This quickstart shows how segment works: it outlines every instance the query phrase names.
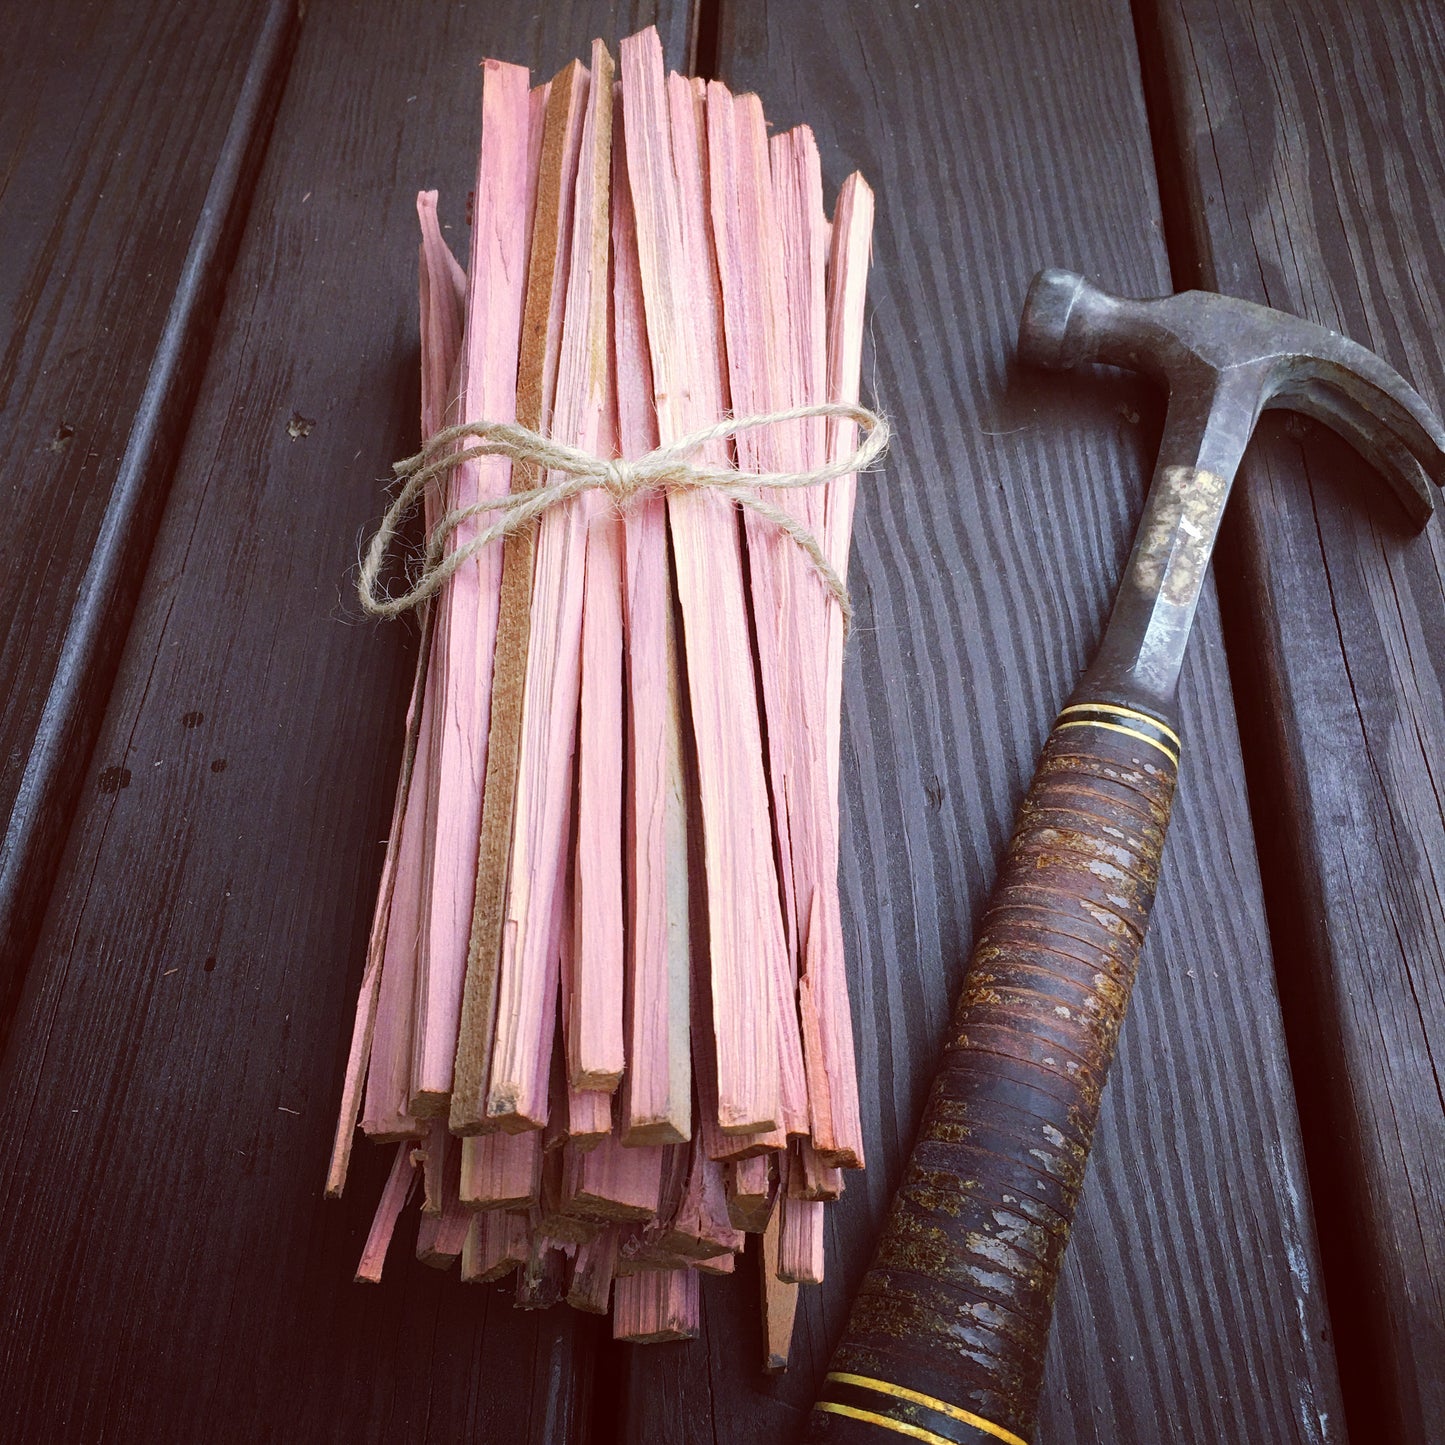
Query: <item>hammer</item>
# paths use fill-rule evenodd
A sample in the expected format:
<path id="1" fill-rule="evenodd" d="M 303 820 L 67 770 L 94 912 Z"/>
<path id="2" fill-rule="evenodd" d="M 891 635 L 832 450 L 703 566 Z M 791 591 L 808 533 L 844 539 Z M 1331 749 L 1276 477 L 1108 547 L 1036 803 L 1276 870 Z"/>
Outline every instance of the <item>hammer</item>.
<path id="1" fill-rule="evenodd" d="M 1433 514 L 1432 482 L 1445 487 L 1445 429 L 1403 378 L 1369 350 L 1321 326 L 1252 303 L 1199 291 L 1143 302 L 1115 298 L 1065 270 L 1038 273 L 1025 300 L 1017 350 L 1022 361 L 1056 370 L 1094 361 L 1143 371 L 1163 382 L 1169 393 L 1166 429 L 1140 528 L 1100 649 L 1053 725 L 981 923 L 917 1141 L 809 1422 L 808 1442 L 873 1445 L 901 1437 L 941 1445 L 1027 1445 L 1034 1425 L 1056 1284 L 1091 1145 L 1101 1094 L 1129 997 L 1155 894 L 1181 749 L 1176 693 L 1187 641 L 1231 483 L 1260 413 L 1270 407 L 1296 410 L 1332 426 L 1387 478 L 1417 531 Z"/>

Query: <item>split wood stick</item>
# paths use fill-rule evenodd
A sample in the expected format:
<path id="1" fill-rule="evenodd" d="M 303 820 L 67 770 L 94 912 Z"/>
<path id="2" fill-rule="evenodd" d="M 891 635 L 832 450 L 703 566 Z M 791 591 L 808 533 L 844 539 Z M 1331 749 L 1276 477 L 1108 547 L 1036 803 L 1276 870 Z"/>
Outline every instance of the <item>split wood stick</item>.
<path id="1" fill-rule="evenodd" d="M 780 1122 L 777 1026 L 771 987 L 777 955 L 785 948 L 770 834 L 762 748 L 735 512 L 719 497 L 699 493 L 669 496 L 668 513 L 676 564 L 701 799 L 718 1078 L 718 1123 L 725 1133 L 746 1133 L 775 1128 Z M 714 258 L 706 221 L 697 111 L 692 88 L 681 81 L 670 104 L 657 31 L 650 29 L 622 43 L 628 176 L 635 213 L 646 325 L 660 438 L 665 443 L 721 417 L 727 406 Z M 720 444 L 700 454 L 706 464 L 725 464 L 727 451 Z"/>
<path id="2" fill-rule="evenodd" d="M 398 1140 L 416 1136 L 420 1125 L 407 1112 L 417 911 L 421 887 L 421 840 L 429 771 L 431 688 L 427 685 L 430 627 L 424 621 L 406 727 L 407 739 L 355 1023 L 326 1193 L 329 1198 L 341 1196 L 359 1112 L 363 1130 L 373 1139 Z M 460 347 L 466 296 L 466 277 L 442 238 L 437 221 L 435 191 L 423 191 L 417 201 L 422 237 L 419 253 L 419 307 L 421 342 L 421 430 L 424 438 L 444 424 Z M 434 523 L 438 489 L 432 488 L 426 497 L 427 527 Z M 385 962 L 389 951 L 397 956 L 392 965 Z M 362 1076 L 365 1080 L 365 1105 L 362 1110 Z"/>
<path id="3" fill-rule="evenodd" d="M 487 549 L 460 567 L 440 596 L 437 641 L 443 689 L 436 730 L 434 805 L 427 914 L 418 961 L 411 1111 L 420 1118 L 446 1112 L 452 1088 L 463 984 L 472 920 L 500 571 L 498 549 Z M 535 174 L 531 161 L 532 107 L 526 69 L 489 60 L 484 63 L 482 138 L 477 180 L 470 274 L 471 285 L 460 385 L 462 416 L 515 419 L 517 364 Z M 461 507 L 508 491 L 510 463 L 491 456 L 455 468 L 450 503 Z M 463 547 L 480 532 L 475 520 L 458 527 L 450 546 Z"/>
<path id="4" fill-rule="evenodd" d="M 561 1299 L 565 1285 L 567 1262 L 564 1250 L 553 1240 L 534 1227 L 529 1250 L 518 1271 L 515 1304 L 519 1309 L 549 1309 Z"/>
<path id="5" fill-rule="evenodd" d="M 746 1233 L 760 1233 L 765 1227 L 771 1211 L 772 1197 L 771 1167 L 769 1156 L 757 1156 L 727 1165 L 725 1176 L 728 1216 L 733 1227 Z"/>
<path id="6" fill-rule="evenodd" d="M 723 300 L 729 382 L 734 408 L 743 413 L 764 413 L 800 405 L 802 387 L 795 373 L 783 235 L 775 208 L 765 120 L 756 95 L 734 96 L 719 82 L 707 85 L 709 204 Z M 796 751 L 822 701 L 822 676 L 811 649 L 794 645 L 807 599 L 797 596 L 799 580 L 824 595 L 800 564 L 797 546 L 768 521 L 746 512 L 745 522 L 761 691 L 768 728 L 772 822 L 777 842 L 788 953 L 775 961 L 774 1004 L 778 1014 L 784 1128 L 790 1136 L 809 1132 L 809 1101 L 796 999 L 798 974 L 798 861 L 792 838 L 795 811 L 806 811 L 812 802 Z M 803 463 L 802 422 L 740 433 L 736 442 L 740 471 L 800 471 Z M 765 499 L 796 517 L 811 530 L 820 523 L 821 509 L 811 487 L 794 492 L 766 492 Z M 821 301 L 822 247 L 816 264 Z"/>
<path id="7" fill-rule="evenodd" d="M 424 916 L 426 843 L 433 772 L 432 741 L 439 704 L 438 672 L 429 666 L 435 631 L 430 625 L 434 609 L 427 609 L 417 675 L 424 681 L 412 779 L 401 829 L 395 886 L 390 906 L 376 1035 L 367 1085 L 366 1132 L 375 1138 L 415 1136 L 420 1126 L 408 1112 L 417 954 Z M 455 418 L 457 382 L 466 312 L 466 278 L 440 233 L 434 192 L 424 192 L 417 200 L 422 229 L 422 274 L 427 281 L 422 300 L 422 432 L 427 437 Z M 423 519 L 429 532 L 441 514 L 445 482 L 426 488 Z"/>
<path id="8" fill-rule="evenodd" d="M 621 1139 L 628 1145 L 677 1144 L 691 1137 L 690 977 L 691 973 L 688 800 L 684 782 L 682 711 L 674 607 L 675 589 L 668 552 L 666 504 L 660 496 L 638 501 L 625 514 L 629 793 L 625 829 L 628 889 L 627 1069 L 622 1086 Z M 614 373 L 618 404 L 618 451 L 635 459 L 658 445 L 651 363 L 647 345 L 635 222 L 626 165 L 625 127 L 614 123 L 613 212 Z"/>
<path id="9" fill-rule="evenodd" d="M 841 1197 L 845 1187 L 842 1169 L 824 1163 L 809 1140 L 798 1140 L 791 1143 L 787 1178 L 789 1192 L 793 1197 L 804 1200 L 832 1201 Z"/>
<path id="10" fill-rule="evenodd" d="M 579 1246 L 571 1262 L 566 1297 L 569 1306 L 593 1314 L 606 1315 L 609 1311 L 618 1250 L 618 1229 L 609 1227 L 590 1241 Z"/>
<path id="11" fill-rule="evenodd" d="M 349 1170 L 350 1156 L 361 1108 L 364 1077 L 367 1071 L 374 1038 L 376 1011 L 381 979 L 381 956 L 369 952 L 359 991 L 337 1125 L 334 1135 L 324 1195 L 328 1200 L 342 1197 Z"/>
<path id="12" fill-rule="evenodd" d="M 539 526 L 510 870 L 499 976 L 497 1020 L 486 1107 L 486 1117 L 511 1131 L 540 1128 L 546 1117 L 546 1069 L 555 1023 L 557 958 L 548 944 L 559 857 L 565 856 L 572 795 L 573 760 L 580 686 L 580 645 L 587 509 L 581 498 L 546 512 Z M 604 423 L 607 373 L 608 225 L 613 65 L 605 45 L 593 42 L 591 80 L 580 156 L 552 433 L 558 440 L 595 452 Z"/>
<path id="13" fill-rule="evenodd" d="M 484 1095 L 494 1037 L 497 984 L 515 808 L 525 680 L 530 638 L 536 532 L 534 527 L 510 535 L 503 543 L 501 585 L 478 862 L 450 1120 L 454 1133 L 476 1133 L 485 1127 Z M 541 433 L 550 429 L 562 335 L 562 317 L 570 253 L 573 209 L 588 85 L 587 71 L 574 60 L 549 83 L 542 127 L 517 383 L 517 421 Z M 512 488 L 519 491 L 542 481 L 534 467 L 513 466 Z"/>
<path id="14" fill-rule="evenodd" d="M 873 191 L 856 171 L 844 180 L 837 199 L 831 231 L 828 273 L 828 334 L 827 401 L 856 403 L 859 399 L 867 281 L 875 208 Z M 825 522 L 821 540 L 826 554 L 837 575 L 846 581 L 857 487 L 856 476 L 844 476 L 827 485 L 825 497 Z M 830 612 L 827 645 L 827 729 L 831 795 L 837 807 L 841 744 L 841 701 L 843 674 L 843 621 L 834 610 Z M 857 424 L 836 417 L 827 423 L 827 457 L 834 461 L 849 454 L 856 446 Z"/>
<path id="15" fill-rule="evenodd" d="M 461 1275 L 463 1283 L 487 1283 L 502 1278 L 527 1259 L 530 1245 L 527 1218 L 521 1213 L 499 1210 L 489 1210 L 472 1215 L 462 1252 Z"/>
<path id="16" fill-rule="evenodd" d="M 570 1147 L 563 1153 L 563 1212 L 597 1220 L 640 1221 L 655 1218 L 659 1210 L 663 1171 L 666 1159 L 664 1146 L 625 1147 L 611 1134 L 595 1148 L 585 1152 Z"/>
<path id="17" fill-rule="evenodd" d="M 622 625 L 623 521 L 612 509 L 586 505 L 585 578 L 582 617 L 582 673 L 577 745 L 577 832 L 575 858 L 574 986 L 570 993 L 566 1029 L 569 1083 L 575 1088 L 615 1090 L 624 1073 L 625 944 L 623 922 L 622 833 L 623 778 L 623 648 Z M 615 435 L 615 421 L 604 429 Z"/>
<path id="18" fill-rule="evenodd" d="M 575 1088 L 615 1091 L 624 1072 L 625 956 L 623 852 L 624 714 L 624 645 L 623 628 L 624 524 L 616 509 L 600 494 L 591 494 L 580 503 L 585 526 L 581 650 L 581 684 L 578 719 L 573 935 L 574 985 L 568 996 L 565 1023 L 569 1083 Z M 605 407 L 598 435 L 598 454 L 615 455 L 618 441 L 618 390 L 613 355 L 613 295 L 610 283 L 605 291 Z M 609 256 L 612 190 L 619 168 L 612 138 L 609 147 L 609 201 L 601 216 L 597 239 L 604 262 Z M 620 115 L 620 86 L 612 88 L 610 139 Z"/>
<path id="19" fill-rule="evenodd" d="M 423 910 L 425 842 L 432 763 L 432 743 L 437 687 L 425 657 L 417 668 L 421 689 L 421 707 L 407 799 L 401 823 L 398 873 L 390 902 L 377 1004 L 377 1018 L 368 1071 L 362 1129 L 377 1142 L 418 1136 L 423 1124 L 409 1112 L 418 941 Z M 434 639 L 434 630 L 425 627 L 421 647 L 428 652 Z"/>
<path id="20" fill-rule="evenodd" d="M 356 1283 L 380 1283 L 386 1254 L 399 1217 L 415 1184 L 415 1172 L 412 1160 L 412 1144 L 408 1141 L 398 1145 L 391 1170 L 382 1192 L 355 1276 Z"/>
<path id="21" fill-rule="evenodd" d="M 829 1165 L 863 1166 L 863 1149 L 838 883 L 837 805 L 827 747 L 826 647 L 818 647 L 842 613 L 810 573 L 788 557 L 790 610 L 787 671 L 793 690 L 789 751 L 789 795 L 798 922 L 802 925 L 798 998 L 807 1066 L 811 1143 Z M 827 299 L 825 265 L 828 242 L 818 150 L 811 130 L 801 126 L 771 140 L 771 169 L 782 241 L 783 273 L 788 299 L 790 353 L 785 363 L 798 405 L 825 401 L 827 381 Z M 827 428 L 821 419 L 800 423 L 790 439 L 799 447 L 792 460 L 806 470 L 826 462 Z M 827 497 L 825 489 L 808 489 L 797 513 L 817 536 L 825 528 Z"/>
<path id="22" fill-rule="evenodd" d="M 786 1283 L 822 1283 L 824 1276 L 824 1202 L 796 1198 L 786 1190 L 779 1190 L 779 1208 L 781 1221 L 778 1250 L 778 1277 Z"/>
<path id="23" fill-rule="evenodd" d="M 620 1341 L 655 1342 L 696 1338 L 700 1330 L 700 1288 L 696 1270 L 647 1270 L 618 1278 L 614 1287 L 613 1338 Z"/>
<path id="24" fill-rule="evenodd" d="M 727 1251 L 706 1259 L 696 1260 L 692 1267 L 700 1274 L 725 1276 L 736 1273 L 737 1254 L 731 1251 Z"/>
<path id="25" fill-rule="evenodd" d="M 798 1300 L 798 1285 L 779 1278 L 779 1256 L 782 1206 L 780 1199 L 775 1205 L 764 1233 L 760 1252 L 762 1316 L 765 1345 L 764 1370 L 769 1373 L 777 1373 L 787 1370 Z"/>
<path id="26" fill-rule="evenodd" d="M 502 1133 L 467 1136 L 462 1140 L 460 1194 L 462 1204 L 473 1209 L 513 1209 L 537 1204 L 540 1193 L 542 1154 L 540 1134 L 535 1131 L 515 1136 Z"/>
<path id="27" fill-rule="evenodd" d="M 572 1087 L 615 1092 L 624 1071 L 625 955 L 623 857 L 623 792 L 624 676 L 623 617 L 624 531 L 622 519 L 608 502 L 595 494 L 582 499 L 585 557 L 581 651 L 581 689 L 578 714 L 576 820 L 572 904 L 566 917 L 571 923 L 573 985 L 568 995 L 565 1028 L 569 1083 Z M 597 440 L 599 455 L 615 454 L 617 438 L 617 395 L 611 359 L 611 294 L 607 294 L 606 404 Z"/>
<path id="28" fill-rule="evenodd" d="M 844 624 L 837 608 L 828 606 L 825 619 L 824 730 L 827 809 L 813 808 L 817 884 L 804 951 L 804 968 L 798 996 L 806 1035 L 817 1043 L 809 1059 L 814 1144 L 823 1165 L 862 1168 L 865 1159 L 852 1024 L 837 884 L 838 812 Z M 859 392 L 866 283 L 874 213 L 873 192 L 856 172 L 844 181 L 831 230 L 828 299 L 826 400 L 857 402 Z M 824 489 L 823 546 L 837 574 L 846 579 L 857 479 L 851 476 L 835 480 Z M 830 420 L 826 429 L 825 459 L 841 458 L 856 442 L 856 425 Z M 810 146 L 801 158 L 810 169 L 816 162 L 816 149 Z"/>

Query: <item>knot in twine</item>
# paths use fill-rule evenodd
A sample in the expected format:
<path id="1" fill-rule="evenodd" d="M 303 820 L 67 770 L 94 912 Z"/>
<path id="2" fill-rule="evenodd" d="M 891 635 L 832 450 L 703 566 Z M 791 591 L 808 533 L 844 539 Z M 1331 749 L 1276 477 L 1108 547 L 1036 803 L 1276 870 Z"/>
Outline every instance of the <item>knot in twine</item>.
<path id="1" fill-rule="evenodd" d="M 603 491 L 620 510 L 648 495 L 712 491 L 765 519 L 795 542 L 841 610 L 846 637 L 853 613 L 847 590 L 814 534 L 788 512 L 759 496 L 758 489 L 787 490 L 812 487 L 870 468 L 888 445 L 889 425 L 882 416 L 857 404 L 823 403 L 756 415 L 728 418 L 634 459 L 602 458 L 514 423 L 470 421 L 435 432 L 419 453 L 394 464 L 393 471 L 402 485 L 368 546 L 360 570 L 358 590 L 363 609 L 378 617 L 395 617 L 430 600 L 459 569 L 487 547 L 527 528 L 547 511 L 589 491 Z M 380 590 L 379 577 L 395 536 L 426 484 L 465 461 L 501 455 L 556 479 L 448 511 L 428 537 L 421 568 L 406 593 L 393 598 Z M 851 454 L 805 472 L 751 473 L 693 462 L 692 456 L 707 444 L 769 425 L 813 418 L 852 420 L 864 431 Z M 478 535 L 447 552 L 447 541 L 467 522 L 493 511 L 503 515 Z M 475 444 L 452 451 L 454 442 L 475 437 Z"/>

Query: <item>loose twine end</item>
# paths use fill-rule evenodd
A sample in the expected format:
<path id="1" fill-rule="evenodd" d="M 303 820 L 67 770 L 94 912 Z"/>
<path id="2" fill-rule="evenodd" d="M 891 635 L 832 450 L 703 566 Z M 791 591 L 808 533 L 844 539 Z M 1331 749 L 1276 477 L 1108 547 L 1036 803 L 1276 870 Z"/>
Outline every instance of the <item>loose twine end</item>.
<path id="1" fill-rule="evenodd" d="M 602 458 L 514 423 L 472 421 L 438 430 L 418 454 L 393 464 L 401 487 L 364 553 L 357 589 L 363 610 L 377 617 L 396 617 L 425 603 L 462 567 L 484 549 L 529 526 L 546 512 L 588 491 L 603 490 L 621 509 L 648 495 L 714 491 L 768 521 L 799 547 L 841 612 L 845 638 L 852 624 L 852 607 L 846 587 L 828 559 L 817 537 L 791 514 L 760 496 L 759 489 L 788 490 L 817 486 L 873 467 L 887 448 L 891 428 L 881 415 L 853 403 L 823 403 L 763 414 L 727 418 L 635 459 Z M 440 518 L 427 541 L 421 567 L 407 591 L 393 598 L 380 590 L 380 576 L 397 533 L 427 484 L 465 461 L 499 455 L 527 465 L 556 480 L 453 509 Z M 817 417 L 855 422 L 863 434 L 851 454 L 805 472 L 751 473 L 696 463 L 691 458 L 707 444 L 765 426 Z M 478 535 L 447 551 L 448 542 L 460 528 L 476 518 L 497 511 L 503 515 Z M 465 437 L 476 444 L 455 448 Z"/>

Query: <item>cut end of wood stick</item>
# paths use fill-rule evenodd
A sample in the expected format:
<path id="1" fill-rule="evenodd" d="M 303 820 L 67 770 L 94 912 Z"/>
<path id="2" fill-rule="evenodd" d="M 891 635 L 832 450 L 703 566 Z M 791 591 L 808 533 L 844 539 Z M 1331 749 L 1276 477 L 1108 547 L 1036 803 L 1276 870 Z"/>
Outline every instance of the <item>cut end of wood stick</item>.
<path id="1" fill-rule="evenodd" d="M 537 1107 L 519 1097 L 517 1093 L 508 1089 L 492 1095 L 488 1102 L 487 1123 L 492 1129 L 513 1135 L 542 1131 L 546 1128 L 548 1114 L 545 1106 Z"/>
<path id="2" fill-rule="evenodd" d="M 475 1216 L 455 1203 L 441 1216 L 423 1216 L 418 1231 L 416 1255 L 419 1262 L 441 1270 L 450 1269 L 457 1261 L 463 1250 L 471 1222 Z"/>
<path id="3" fill-rule="evenodd" d="M 563 1210 L 567 1213 L 600 1220 L 648 1220 L 658 1215 L 665 1159 L 660 1148 L 633 1149 L 623 1146 L 614 1137 L 607 1137 L 597 1148 L 584 1152 L 570 1148 L 563 1153 Z"/>
<path id="4" fill-rule="evenodd" d="M 614 1290 L 613 1335 L 615 1340 L 643 1343 L 693 1339 L 700 1333 L 700 1289 L 696 1271 L 691 1269 L 644 1271 L 617 1279 Z"/>
<path id="5" fill-rule="evenodd" d="M 450 1104 L 450 1094 L 438 1091 L 421 1091 L 413 1094 L 408 1102 L 408 1109 L 412 1116 L 420 1121 L 425 1121 L 447 1117 Z"/>
<path id="6" fill-rule="evenodd" d="M 613 1096 L 608 1092 L 567 1089 L 568 1141 L 579 1150 L 585 1152 L 594 1148 L 611 1135 L 613 1126 L 612 1114 Z M 632 1141 L 624 1138 L 623 1142 L 629 1145 Z"/>
<path id="7" fill-rule="evenodd" d="M 626 1147 L 670 1146 L 688 1143 L 691 1131 L 685 1132 L 672 1120 L 664 1119 L 630 1125 L 622 1134 L 622 1142 Z"/>
<path id="8" fill-rule="evenodd" d="M 462 1253 L 461 1279 L 467 1283 L 488 1283 L 502 1278 L 527 1259 L 529 1251 L 529 1233 L 526 1215 L 498 1210 L 474 1214 L 470 1221 Z"/>
<path id="9" fill-rule="evenodd" d="M 523 1135 L 499 1133 L 469 1136 L 461 1141 L 460 1199 L 463 1205 L 472 1209 L 518 1209 L 538 1203 L 541 1181 L 541 1135 L 534 1131 Z"/>
<path id="10" fill-rule="evenodd" d="M 824 1276 L 824 1205 L 821 1201 L 800 1200 L 782 1193 L 779 1203 L 781 1218 L 779 1249 L 778 1276 L 784 1282 L 822 1284 Z"/>

